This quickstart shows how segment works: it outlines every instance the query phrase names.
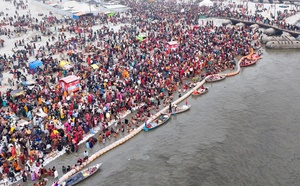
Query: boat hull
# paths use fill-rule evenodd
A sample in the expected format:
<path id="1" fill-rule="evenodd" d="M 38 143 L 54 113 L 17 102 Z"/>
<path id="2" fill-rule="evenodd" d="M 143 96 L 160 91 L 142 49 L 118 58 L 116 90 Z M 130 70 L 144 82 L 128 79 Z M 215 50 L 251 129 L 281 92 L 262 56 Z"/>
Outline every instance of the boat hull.
<path id="1" fill-rule="evenodd" d="M 96 173 L 100 168 L 102 164 L 101 162 L 101 164 L 97 164 L 81 171 L 77 173 L 68 179 L 66 180 L 65 185 L 66 186 L 73 186 L 83 181 Z"/>
<path id="2" fill-rule="evenodd" d="M 239 65 L 242 67 L 246 67 L 251 66 L 257 63 L 258 60 L 253 60 L 248 62 L 242 63 Z"/>
<path id="3" fill-rule="evenodd" d="M 148 126 L 144 126 L 143 129 L 145 132 L 155 129 L 164 124 L 170 119 L 170 115 L 167 115 L 163 114 L 159 116 L 160 117 L 155 120 L 155 121 L 148 124 L 146 125 Z M 164 117 L 164 119 L 160 121 L 158 121 L 158 123 L 155 122 L 161 118 L 162 117 Z"/>
<path id="4" fill-rule="evenodd" d="M 180 107 L 177 107 L 177 110 L 172 112 L 172 113 L 165 112 L 162 114 L 167 114 L 165 115 L 169 114 L 174 115 L 182 113 L 188 111 L 190 109 L 191 105 L 184 105 Z"/>
<path id="5" fill-rule="evenodd" d="M 206 82 L 215 82 L 220 81 L 225 79 L 227 77 L 224 75 L 220 76 L 217 76 L 217 78 L 212 78 L 206 79 Z"/>
<path id="6" fill-rule="evenodd" d="M 198 93 L 193 92 L 192 95 L 193 96 L 200 96 L 207 93 L 208 91 L 208 89 L 206 88 L 204 89 L 199 89 L 201 90 L 196 92 Z"/>

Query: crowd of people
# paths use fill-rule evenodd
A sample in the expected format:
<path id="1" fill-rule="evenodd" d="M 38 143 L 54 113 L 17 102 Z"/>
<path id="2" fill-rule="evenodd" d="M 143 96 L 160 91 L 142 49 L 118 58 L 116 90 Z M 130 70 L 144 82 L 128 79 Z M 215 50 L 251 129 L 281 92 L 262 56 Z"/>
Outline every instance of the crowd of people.
<path id="1" fill-rule="evenodd" d="M 126 13 L 118 13 L 112 17 L 102 14 L 95 16 L 82 17 L 78 20 L 63 20 L 55 17 L 39 20 L 27 15 L 16 15 L 16 22 L 20 21 L 21 16 L 27 24 L 32 25 L 32 30 L 45 31 L 51 27 L 58 32 L 57 36 L 46 34 L 32 44 L 20 39 L 15 47 L 15 53 L 11 56 L 4 54 L 0 59 L 2 71 L 14 74 L 15 79 L 10 79 L 9 85 L 15 84 L 23 92 L 15 96 L 12 89 L 1 93 L 0 103 L 0 135 L 1 139 L 0 154 L 0 171 L 2 179 L 8 177 L 11 181 L 15 181 L 15 174 L 20 174 L 25 183 L 29 175 L 33 181 L 50 175 L 55 176 L 57 169 L 53 168 L 48 170 L 43 165 L 48 157 L 55 156 L 55 152 L 65 149 L 68 154 L 78 152 L 79 144 L 87 134 L 94 133 L 93 129 L 98 128 L 100 132 L 98 139 L 93 137 L 89 138 L 86 144 L 86 148 L 92 148 L 98 142 L 105 144 L 111 137 L 118 138 L 118 133 L 129 133 L 151 116 L 151 112 L 158 111 L 161 106 L 166 106 L 174 97 L 174 92 L 185 92 L 190 88 L 192 79 L 196 81 L 202 77 L 235 68 L 235 56 L 248 54 L 255 34 L 259 31 L 249 27 L 234 27 L 216 26 L 213 21 L 199 21 L 198 16 L 199 7 L 188 4 L 177 4 L 173 2 L 162 2 L 158 3 L 142 1 L 126 1 L 124 4 L 132 8 Z M 80 76 L 80 89 L 75 92 L 69 92 L 59 85 L 59 80 L 70 75 Z M 33 58 L 43 61 L 43 66 L 36 69 L 29 69 L 27 62 Z M 23 85 L 22 81 L 27 81 L 31 74 L 36 85 L 31 86 Z M 28 124 L 21 127 L 15 119 L 16 117 L 28 120 Z M 130 119 L 122 119 L 127 112 L 136 110 Z M 69 68 L 64 68 L 60 64 L 61 60 L 72 63 Z M 117 30 L 110 29 L 109 25 L 122 24 L 121 28 Z M 173 49 L 167 44 L 171 41 L 178 43 Z M 93 30 L 92 26 L 102 24 L 101 29 Z M 67 167 L 62 167 L 63 172 L 69 171 Z M 141 40 L 136 38 L 141 35 L 145 37 Z M 85 155 L 79 164 L 89 155 Z M 115 125 L 109 125 L 115 120 Z M 4 28 L 6 35 L 8 29 Z M 96 64 L 97 68 L 91 66 Z M 23 27 L 18 25 L 19 29 Z"/>
<path id="2" fill-rule="evenodd" d="M 257 23 L 261 23 L 272 26 L 275 26 L 279 28 L 293 31 L 300 32 L 300 28 L 296 25 L 287 23 L 285 19 L 290 16 L 294 15 L 298 12 L 294 11 L 290 12 L 286 11 L 277 11 L 277 16 L 273 16 L 271 12 L 271 18 L 266 17 L 262 16 L 262 14 L 258 12 L 254 14 L 253 15 L 251 11 L 248 11 L 247 7 L 243 7 L 244 10 L 238 9 L 233 9 L 227 6 L 221 8 L 219 7 L 213 7 L 209 9 L 206 9 L 206 13 L 201 13 L 207 15 L 211 17 L 233 18 L 240 20 L 248 21 L 250 22 Z M 263 11 L 268 11 L 267 9 Z"/>

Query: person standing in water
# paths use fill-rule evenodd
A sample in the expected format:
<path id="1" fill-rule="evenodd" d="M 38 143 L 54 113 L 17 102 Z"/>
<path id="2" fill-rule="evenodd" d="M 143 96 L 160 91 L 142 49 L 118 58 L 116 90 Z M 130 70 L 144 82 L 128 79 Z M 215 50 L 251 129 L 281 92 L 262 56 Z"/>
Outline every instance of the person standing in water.
<path id="1" fill-rule="evenodd" d="M 169 113 L 172 113 L 172 105 L 170 101 L 169 106 Z"/>

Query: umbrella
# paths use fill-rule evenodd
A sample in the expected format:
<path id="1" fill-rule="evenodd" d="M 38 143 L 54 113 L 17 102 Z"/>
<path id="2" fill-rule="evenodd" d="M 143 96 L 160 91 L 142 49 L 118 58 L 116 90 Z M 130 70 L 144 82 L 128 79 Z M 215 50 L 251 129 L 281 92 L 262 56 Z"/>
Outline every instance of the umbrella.
<path id="1" fill-rule="evenodd" d="M 112 12 L 107 14 L 109 18 L 110 17 L 111 17 L 115 15 L 115 12 Z"/>
<path id="2" fill-rule="evenodd" d="M 144 35 L 140 35 L 136 37 L 139 41 L 141 41 L 145 40 L 147 36 Z"/>
<path id="3" fill-rule="evenodd" d="M 90 66 L 94 69 L 99 69 L 99 66 L 95 64 L 94 64 Z"/>
<path id="4" fill-rule="evenodd" d="M 19 89 L 12 91 L 11 94 L 12 97 L 17 97 L 24 94 L 24 91 Z"/>
<path id="5" fill-rule="evenodd" d="M 63 67 L 66 65 L 70 65 L 71 63 L 65 60 L 61 60 L 63 61 L 60 61 L 60 66 Z"/>

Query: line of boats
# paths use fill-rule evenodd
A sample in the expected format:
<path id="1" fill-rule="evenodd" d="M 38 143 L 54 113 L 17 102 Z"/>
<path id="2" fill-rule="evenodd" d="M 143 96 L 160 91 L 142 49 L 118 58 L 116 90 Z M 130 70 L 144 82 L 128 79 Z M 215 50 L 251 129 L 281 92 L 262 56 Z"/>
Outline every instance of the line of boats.
<path id="1" fill-rule="evenodd" d="M 191 107 L 191 105 L 186 104 L 181 106 L 173 105 L 170 107 L 172 108 L 167 111 L 163 112 L 156 119 L 149 123 L 145 123 L 144 127 L 143 128 L 144 131 L 149 131 L 159 127 L 167 122 L 168 122 L 172 115 L 174 115 L 182 113 L 188 111 Z M 192 94 L 192 96 L 199 96 L 204 94 L 208 92 L 208 88 L 202 86 L 199 90 L 195 90 Z"/>
<path id="2" fill-rule="evenodd" d="M 164 112 L 160 115 L 156 119 L 149 123 L 145 123 L 144 127 L 143 128 L 144 131 L 149 131 L 159 127 L 160 126 L 166 123 L 171 117 L 173 115 L 179 114 L 188 111 L 190 109 L 191 105 L 184 105 L 177 107 L 176 105 L 172 105 L 172 109 Z"/>
<path id="3" fill-rule="evenodd" d="M 248 56 L 241 59 L 240 67 L 246 67 L 251 66 L 257 63 L 260 58 L 261 60 L 262 56 L 261 56 L 262 54 L 260 50 L 258 53 L 254 53 Z M 226 74 L 212 74 L 214 75 L 210 75 L 206 80 L 206 82 L 210 82 L 208 83 L 220 81 L 225 79 L 226 78 Z"/>

